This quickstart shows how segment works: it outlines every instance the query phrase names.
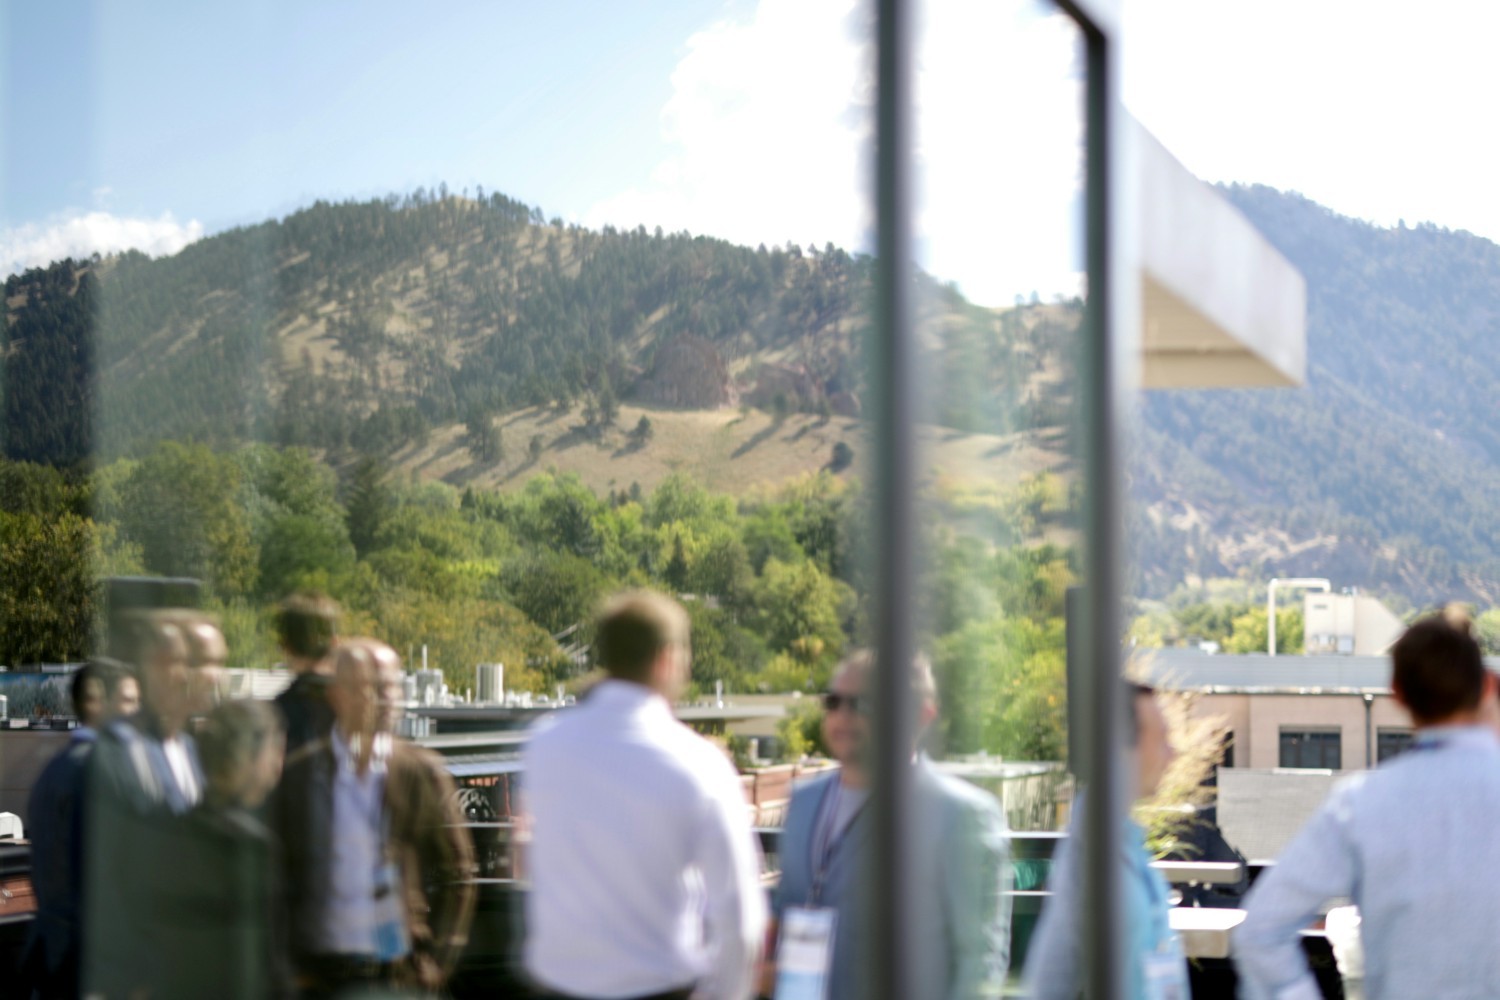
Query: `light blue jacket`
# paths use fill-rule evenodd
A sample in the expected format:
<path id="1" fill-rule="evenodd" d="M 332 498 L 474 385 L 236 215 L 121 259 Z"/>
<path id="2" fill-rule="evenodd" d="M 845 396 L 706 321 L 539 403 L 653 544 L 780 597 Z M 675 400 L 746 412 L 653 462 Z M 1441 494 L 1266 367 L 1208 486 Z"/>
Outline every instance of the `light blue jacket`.
<path id="1" fill-rule="evenodd" d="M 1149 1000 L 1158 996 L 1188 996 L 1188 974 L 1177 935 L 1170 928 L 1169 886 L 1150 865 L 1142 829 L 1128 818 L 1122 820 L 1120 858 L 1123 874 L 1126 999 Z M 1079 906 L 1081 872 L 1080 835 L 1085 806 L 1081 798 L 1075 804 L 1068 838 L 1058 848 L 1046 887 L 1051 892 L 1031 941 L 1025 964 L 1026 996 L 1032 1000 L 1076 1000 L 1083 987 L 1083 962 Z"/>
<path id="2" fill-rule="evenodd" d="M 970 784 L 938 773 L 926 760 L 917 765 L 914 784 L 916 895 L 902 921 L 906 932 L 916 938 L 917 974 L 923 991 L 910 1000 L 970 1000 L 1000 996 L 1008 964 L 1010 907 L 1009 833 L 996 799 Z M 866 948 L 870 895 L 871 819 L 863 810 L 832 850 L 819 902 L 838 911 L 828 1000 L 860 1000 L 873 994 L 866 979 L 872 962 Z M 793 793 L 780 846 L 781 878 L 772 899 L 778 920 L 787 907 L 808 905 L 814 878 L 813 835 L 826 798 L 837 779 L 837 774 L 812 780 Z"/>

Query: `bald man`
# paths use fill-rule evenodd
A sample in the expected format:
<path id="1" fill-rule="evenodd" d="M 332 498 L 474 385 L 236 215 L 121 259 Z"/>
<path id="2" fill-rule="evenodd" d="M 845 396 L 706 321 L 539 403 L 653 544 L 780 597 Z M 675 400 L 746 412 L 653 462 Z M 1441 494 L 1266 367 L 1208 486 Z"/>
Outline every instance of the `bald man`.
<path id="1" fill-rule="evenodd" d="M 473 852 L 452 780 L 437 755 L 394 736 L 401 682 L 401 660 L 389 646 L 369 639 L 350 639 L 335 650 L 327 695 L 335 721 L 329 737 L 306 744 L 289 758 L 271 815 L 283 845 L 291 956 L 301 996 L 330 997 L 360 990 L 381 989 L 440 992 L 464 948 L 473 905 Z"/>

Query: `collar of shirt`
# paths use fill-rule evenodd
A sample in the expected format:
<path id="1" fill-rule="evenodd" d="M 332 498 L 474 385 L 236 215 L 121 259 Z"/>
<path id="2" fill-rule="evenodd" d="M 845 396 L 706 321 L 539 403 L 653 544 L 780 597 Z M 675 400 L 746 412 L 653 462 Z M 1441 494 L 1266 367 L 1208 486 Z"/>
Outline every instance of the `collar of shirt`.
<path id="1" fill-rule="evenodd" d="M 161 740 L 162 751 L 173 779 L 188 806 L 198 803 L 201 797 L 201 790 L 199 786 L 193 762 L 181 735 Z"/>
<path id="2" fill-rule="evenodd" d="M 1481 724 L 1472 725 L 1446 725 L 1423 727 L 1415 732 L 1413 742 L 1414 747 L 1426 747 L 1449 746 L 1468 748 L 1500 748 L 1500 738 L 1491 727 Z"/>
<path id="3" fill-rule="evenodd" d="M 331 734 L 332 749 L 337 769 L 342 772 L 355 773 L 355 755 L 352 747 L 336 725 Z M 370 773 L 383 775 L 391 751 L 392 741 L 390 734 L 381 732 L 374 734 L 370 762 Z"/>
<path id="4" fill-rule="evenodd" d="M 93 727 L 87 726 L 79 726 L 73 730 L 69 742 L 75 744 L 85 742 L 96 742 L 98 738 L 98 733 Z"/>
<path id="5" fill-rule="evenodd" d="M 599 682 L 587 695 L 586 704 L 612 714 L 626 714 L 659 715 L 672 718 L 671 707 L 662 695 L 642 684 L 612 678 Z"/>

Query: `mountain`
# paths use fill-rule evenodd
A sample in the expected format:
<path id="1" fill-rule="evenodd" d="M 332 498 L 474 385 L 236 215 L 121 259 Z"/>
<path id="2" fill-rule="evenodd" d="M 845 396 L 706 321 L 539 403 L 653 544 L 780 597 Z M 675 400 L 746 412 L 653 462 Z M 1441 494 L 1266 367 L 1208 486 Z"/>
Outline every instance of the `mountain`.
<path id="1" fill-rule="evenodd" d="M 172 257 L 153 260 L 135 252 L 82 267 L 95 286 L 91 352 L 96 366 L 97 454 L 113 458 L 162 437 L 225 444 L 250 437 L 339 451 L 388 452 L 441 427 L 532 407 L 588 404 L 606 426 L 619 400 L 679 409 L 731 408 L 743 403 L 769 410 L 857 417 L 864 381 L 857 347 L 868 324 L 872 261 L 836 248 L 745 248 L 700 236 L 571 227 L 500 195 L 465 197 L 419 193 L 366 203 L 316 204 L 287 218 L 206 238 Z M 945 415 L 972 430 L 1005 431 L 1022 385 L 1009 359 L 1025 351 L 1024 332 L 923 279 L 920 290 L 939 348 L 952 343 L 970 370 L 943 402 Z M 9 327 L 17 333 L 52 308 L 63 280 L 32 272 L 7 281 Z M 6 394 L 24 415 L 39 403 L 22 384 Z"/>
<path id="2" fill-rule="evenodd" d="M 549 467 L 578 473 L 596 491 L 653 486 L 677 470 L 736 493 L 822 468 L 857 469 L 864 455 L 862 338 L 869 326 L 873 262 L 833 247 L 747 248 L 688 234 L 572 227 L 500 194 L 418 193 L 361 203 L 319 203 L 282 219 L 218 234 L 162 260 L 134 253 L 29 272 L 6 280 L 3 401 L 6 455 L 63 466 L 142 453 L 161 438 L 228 446 L 249 439 L 311 447 L 344 469 L 362 455 L 377 455 L 405 473 L 506 489 Z M 1338 216 L 1303 198 L 1261 187 L 1223 190 L 1309 280 L 1309 380 L 1303 389 L 1146 393 L 1129 461 L 1135 593 L 1161 597 L 1191 578 L 1319 575 L 1419 604 L 1454 598 L 1500 603 L 1500 374 L 1489 360 L 1500 322 L 1500 247 L 1473 235 L 1430 227 L 1384 229 Z M 916 278 L 932 463 L 947 486 L 1045 471 L 1071 476 L 1072 340 L 1080 316 L 1077 302 L 981 309 L 929 275 Z"/>
<path id="3" fill-rule="evenodd" d="M 1393 593 L 1419 604 L 1456 598 L 1494 605 L 1500 598 L 1500 372 L 1492 361 L 1500 335 L 1500 247 L 1481 238 L 1428 225 L 1385 229 L 1337 215 L 1304 198 L 1257 186 L 1225 187 L 1224 193 L 1306 277 L 1308 286 L 1308 380 L 1301 389 L 1148 393 L 1133 467 L 1133 534 L 1144 593 L 1164 593 L 1187 575 L 1324 576 L 1339 586 L 1357 585 Z"/>

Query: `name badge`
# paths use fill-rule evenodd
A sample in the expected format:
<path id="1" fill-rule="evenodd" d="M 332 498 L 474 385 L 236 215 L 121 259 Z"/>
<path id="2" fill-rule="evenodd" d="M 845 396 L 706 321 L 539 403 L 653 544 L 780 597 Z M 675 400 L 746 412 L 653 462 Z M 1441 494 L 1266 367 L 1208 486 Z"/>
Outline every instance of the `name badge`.
<path id="1" fill-rule="evenodd" d="M 400 873 L 395 864 L 387 862 L 376 871 L 374 904 L 376 919 L 374 934 L 374 955 L 383 962 L 393 962 L 405 956 L 410 950 L 400 889 Z"/>
<path id="2" fill-rule="evenodd" d="M 777 975 L 774 1000 L 826 1000 L 836 918 L 835 910 L 827 908 L 788 907 L 782 915 L 777 954 Z"/>

